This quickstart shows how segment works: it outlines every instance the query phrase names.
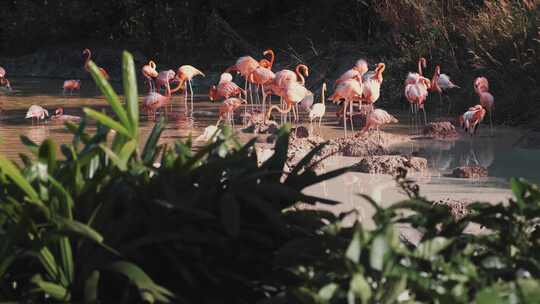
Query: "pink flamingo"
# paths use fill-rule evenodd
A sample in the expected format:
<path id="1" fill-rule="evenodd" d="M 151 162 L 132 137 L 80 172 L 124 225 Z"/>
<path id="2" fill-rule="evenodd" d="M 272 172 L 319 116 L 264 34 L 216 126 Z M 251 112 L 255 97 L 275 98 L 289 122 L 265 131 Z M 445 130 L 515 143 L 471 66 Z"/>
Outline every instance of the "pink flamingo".
<path id="1" fill-rule="evenodd" d="M 76 121 L 76 122 L 80 121 L 81 117 L 77 116 L 69 115 L 64 114 L 64 108 L 62 107 L 60 107 L 55 110 L 55 114 L 51 116 L 51 120 L 64 122 L 65 121 Z"/>
<path id="2" fill-rule="evenodd" d="M 40 120 L 44 120 L 45 118 L 49 116 L 49 115 L 48 111 L 40 106 L 36 105 L 31 105 L 26 114 L 25 119 L 31 118 L 33 124 L 34 118 L 35 120 L 36 118 L 38 125 Z"/>
<path id="3" fill-rule="evenodd" d="M 257 93 L 260 86 L 262 93 L 262 110 L 265 111 L 266 109 L 266 98 L 267 94 L 264 86 L 270 84 L 276 77 L 275 73 L 271 71 L 271 69 L 275 60 L 275 56 L 274 51 L 270 49 L 263 52 L 263 55 L 270 55 L 270 60 L 264 59 L 260 60 L 260 64 L 250 75 L 248 81 L 255 84 L 257 87 Z"/>
<path id="4" fill-rule="evenodd" d="M 156 92 L 160 92 L 162 87 L 165 87 L 165 90 L 168 86 L 170 89 L 170 83 L 174 81 L 176 75 L 174 71 L 172 70 L 165 70 L 159 72 L 157 77 L 155 81 L 156 83 Z"/>
<path id="5" fill-rule="evenodd" d="M 471 135 L 476 134 L 479 123 L 485 118 L 486 111 L 481 105 L 477 105 L 470 108 L 464 114 L 459 117 L 459 122 L 462 127 Z"/>
<path id="6" fill-rule="evenodd" d="M 158 77 L 158 73 L 156 69 L 156 65 L 154 61 L 150 60 L 147 64 L 143 66 L 141 71 L 143 75 L 146 79 L 148 83 L 149 87 L 149 91 L 151 92 L 156 90 L 153 83 L 153 78 L 154 78 Z"/>
<path id="7" fill-rule="evenodd" d="M 0 85 L 5 86 L 8 90 L 12 91 L 10 90 L 12 89 L 9 81 L 6 77 L 5 79 L 6 74 L 6 70 L 2 67 L 0 65 Z"/>
<path id="8" fill-rule="evenodd" d="M 75 90 L 80 90 L 81 82 L 80 80 L 65 80 L 63 84 L 63 92 L 64 96 L 67 90 L 68 91 L 71 96 L 73 92 Z"/>
<path id="9" fill-rule="evenodd" d="M 184 99 L 186 108 L 187 110 L 187 88 L 186 84 L 185 86 L 186 80 L 189 85 L 190 90 L 191 108 L 191 112 L 193 112 L 193 94 L 192 81 L 193 77 L 197 76 L 198 75 L 205 77 L 205 74 L 201 71 L 194 67 L 190 65 L 184 65 L 179 67 L 176 76 L 178 80 L 179 80 L 181 85 L 185 87 L 185 97 Z"/>
<path id="10" fill-rule="evenodd" d="M 83 50 L 83 56 L 85 56 L 85 63 L 84 65 L 86 70 L 89 71 L 89 62 L 91 59 L 92 54 L 90 50 L 87 48 Z M 109 75 L 105 69 L 100 67 L 98 67 L 99 70 L 103 77 L 108 80 L 110 79 Z"/>
<path id="11" fill-rule="evenodd" d="M 236 64 L 226 69 L 225 72 L 228 73 L 234 71 L 239 72 L 245 80 L 244 92 L 249 90 L 251 95 L 251 91 L 250 87 L 248 89 L 248 84 L 250 85 L 249 81 L 249 75 L 261 64 L 250 56 L 244 56 L 237 59 Z M 253 106 L 253 96 L 251 96 L 251 102 Z M 247 95 L 246 98 L 247 100 Z"/>
<path id="12" fill-rule="evenodd" d="M 334 86 L 335 88 L 338 84 L 350 79 L 357 78 L 357 79 L 361 79 L 364 74 L 368 72 L 368 65 L 367 61 L 363 59 L 359 59 L 356 63 L 354 67 L 342 74 L 335 82 Z"/>
<path id="13" fill-rule="evenodd" d="M 366 122 L 364 127 L 354 136 L 359 137 L 361 134 L 370 130 L 373 128 L 376 128 L 379 138 L 379 144 L 381 140 L 380 131 L 380 126 L 391 123 L 397 123 L 398 121 L 394 116 L 390 115 L 387 111 L 380 109 L 375 109 L 368 114 L 366 118 Z"/>
<path id="14" fill-rule="evenodd" d="M 423 73 L 422 68 L 426 68 L 427 64 L 427 60 L 425 58 L 421 57 L 418 61 L 418 72 L 409 72 L 405 81 L 405 86 L 410 85 L 408 84 L 413 84 L 417 83 L 419 79 L 423 76 Z"/>
<path id="15" fill-rule="evenodd" d="M 148 116 L 152 111 L 154 120 L 155 120 L 156 111 L 161 108 L 164 108 L 166 112 L 166 107 L 170 102 L 172 94 L 180 90 L 181 85 L 179 84 L 176 88 L 172 89 L 167 84 L 166 88 L 166 92 L 164 96 L 159 93 L 154 91 L 150 91 L 149 94 L 144 97 L 142 101 L 142 110 L 147 112 Z"/>
<path id="16" fill-rule="evenodd" d="M 233 96 L 239 96 L 242 94 L 246 95 L 246 92 L 232 81 L 233 77 L 230 73 L 225 72 L 220 76 L 220 80 L 217 86 L 213 85 L 209 92 L 209 97 L 212 102 L 222 97 L 226 99 Z"/>
<path id="17" fill-rule="evenodd" d="M 281 87 L 283 96 L 282 95 L 284 102 L 285 100 L 286 108 L 282 110 L 279 106 L 275 105 L 270 108 L 265 117 L 265 119 L 269 119 L 271 113 L 274 109 L 278 110 L 282 114 L 288 114 L 292 108 L 294 122 L 297 122 L 299 118 L 296 108 L 296 105 L 306 98 L 314 94 L 306 88 L 301 84 L 297 82 L 293 81 L 288 83 Z"/>
<path id="18" fill-rule="evenodd" d="M 354 133 L 353 120 L 353 103 L 355 99 L 361 99 L 363 94 L 364 88 L 362 83 L 356 79 L 349 79 L 339 83 L 334 92 L 328 99 L 336 103 L 340 103 L 343 99 L 343 122 L 345 138 L 347 135 L 347 109 L 349 106 L 349 117 L 351 125 L 351 129 Z"/>
<path id="19" fill-rule="evenodd" d="M 427 124 L 427 120 L 424 107 L 424 104 L 428 94 L 428 89 L 431 85 L 430 80 L 422 76 L 421 76 L 417 82 L 413 84 L 407 84 L 405 88 L 405 96 L 409 102 L 411 107 L 411 113 L 415 118 L 420 108 L 423 111 L 425 124 Z"/>
<path id="20" fill-rule="evenodd" d="M 439 93 L 439 104 L 442 105 L 442 94 L 451 89 L 461 88 L 453 83 L 448 75 L 440 73 L 440 67 L 438 64 L 435 69 L 435 72 L 432 78 L 431 83 L 430 91 Z M 448 114 L 450 111 L 451 105 L 451 101 L 450 96 L 446 95 L 449 99 Z"/>
<path id="21" fill-rule="evenodd" d="M 489 83 L 486 77 L 477 77 L 474 82 L 474 87 L 475 91 L 479 97 L 480 104 L 483 108 L 489 112 L 490 124 L 490 131 L 492 128 L 492 113 L 494 109 L 494 97 L 489 91 Z"/>
<path id="22" fill-rule="evenodd" d="M 219 108 L 219 115 L 218 113 L 219 118 L 216 124 L 217 125 L 219 125 L 221 121 L 222 120 L 226 118 L 231 124 L 234 128 L 234 111 L 239 108 L 242 104 L 246 103 L 246 101 L 242 99 L 234 97 L 230 98 L 225 99 Z"/>
<path id="23" fill-rule="evenodd" d="M 372 109 L 374 104 L 380 97 L 380 88 L 382 84 L 383 80 L 383 73 L 385 70 L 385 63 L 378 63 L 373 75 L 368 78 L 363 77 L 364 81 L 363 84 L 364 90 L 363 88 L 362 102 L 365 102 L 370 105 Z M 361 102 L 360 105 L 361 108 Z"/>
<path id="24" fill-rule="evenodd" d="M 284 88 L 291 82 L 296 82 L 303 86 L 305 85 L 305 77 L 309 77 L 309 69 L 306 65 L 302 64 L 298 64 L 296 67 L 294 72 L 290 70 L 285 69 L 280 71 L 276 73 L 274 79 L 270 85 L 270 90 L 271 94 L 276 95 L 280 97 L 280 103 L 283 108 L 285 106 L 283 102 Z"/>

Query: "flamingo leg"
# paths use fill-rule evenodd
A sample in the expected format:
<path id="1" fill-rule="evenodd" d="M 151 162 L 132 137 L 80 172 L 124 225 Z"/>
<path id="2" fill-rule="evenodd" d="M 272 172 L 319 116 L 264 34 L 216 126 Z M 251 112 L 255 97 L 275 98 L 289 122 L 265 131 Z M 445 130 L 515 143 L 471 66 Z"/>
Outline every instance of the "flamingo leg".
<path id="1" fill-rule="evenodd" d="M 189 85 L 190 89 L 191 103 L 191 112 L 193 115 L 194 105 L 194 99 L 193 99 L 194 97 L 192 85 L 191 80 L 188 80 Z"/>
<path id="2" fill-rule="evenodd" d="M 343 111 L 343 118 L 344 132 L 344 136 L 347 137 L 347 129 L 346 124 L 347 126 L 346 119 L 347 121 L 346 114 L 347 113 L 346 108 L 347 108 L 344 100 Z"/>
<path id="3" fill-rule="evenodd" d="M 354 114 L 353 107 L 354 101 L 352 100 L 350 100 L 349 105 L 349 110 L 350 114 L 349 118 L 351 127 L 351 131 L 354 132 L 353 119 L 353 112 Z"/>

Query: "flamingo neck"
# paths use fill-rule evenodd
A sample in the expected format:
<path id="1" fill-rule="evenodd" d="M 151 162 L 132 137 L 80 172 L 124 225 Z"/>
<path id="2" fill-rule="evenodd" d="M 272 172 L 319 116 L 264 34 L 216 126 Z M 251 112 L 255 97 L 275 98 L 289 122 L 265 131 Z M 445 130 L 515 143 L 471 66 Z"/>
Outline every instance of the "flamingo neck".
<path id="1" fill-rule="evenodd" d="M 418 62 L 418 72 L 420 76 L 423 76 L 422 66 L 423 62 L 422 58 L 420 58 Z"/>

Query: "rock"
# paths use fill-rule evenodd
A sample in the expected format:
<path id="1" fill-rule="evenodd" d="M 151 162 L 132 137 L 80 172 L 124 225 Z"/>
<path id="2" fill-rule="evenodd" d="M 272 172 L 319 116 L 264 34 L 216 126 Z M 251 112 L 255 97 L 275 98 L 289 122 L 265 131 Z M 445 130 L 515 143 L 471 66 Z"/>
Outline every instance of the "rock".
<path id="1" fill-rule="evenodd" d="M 456 168 L 455 168 L 450 176 L 452 177 L 459 178 L 478 178 L 487 177 L 488 175 L 488 169 L 481 166 L 474 165 L 472 166 L 464 166 Z"/>
<path id="2" fill-rule="evenodd" d="M 265 123 L 263 122 L 248 122 L 248 125 L 244 128 L 241 131 L 245 133 L 266 134 L 275 134 L 279 128 L 279 125 L 274 121 L 270 121 L 270 120 Z"/>
<path id="3" fill-rule="evenodd" d="M 291 134 L 296 138 L 307 138 L 310 136 L 308 128 L 307 128 L 303 126 L 299 126 L 299 127 L 291 129 Z"/>
<path id="4" fill-rule="evenodd" d="M 455 220 L 458 220 L 469 214 L 469 210 L 466 206 L 471 202 L 466 202 L 461 200 L 457 200 L 449 198 L 448 198 L 433 202 L 434 206 L 438 205 L 442 205 L 448 207 L 450 213 Z"/>
<path id="5" fill-rule="evenodd" d="M 456 139 L 459 135 L 454 125 L 447 121 L 443 122 L 432 122 L 423 127 L 423 132 L 422 132 L 424 136 L 429 137 L 436 139 Z"/>
<path id="6" fill-rule="evenodd" d="M 312 149 L 325 142 L 323 138 L 316 136 L 305 138 L 299 138 L 291 136 L 289 143 L 287 166 L 288 169 L 291 169 L 311 151 Z M 335 155 L 339 152 L 339 148 L 335 145 L 328 143 L 323 149 L 316 154 L 309 165 L 317 164 L 316 168 L 322 168 L 323 165 L 321 161 L 333 155 Z"/>
<path id="7" fill-rule="evenodd" d="M 397 174 L 399 168 L 403 168 L 409 171 L 422 171 L 427 169 L 427 159 L 419 157 L 396 155 L 379 155 L 377 156 L 367 156 L 361 159 L 361 161 L 354 166 L 354 170 L 365 173 L 382 174 L 388 174 L 393 175 Z"/>

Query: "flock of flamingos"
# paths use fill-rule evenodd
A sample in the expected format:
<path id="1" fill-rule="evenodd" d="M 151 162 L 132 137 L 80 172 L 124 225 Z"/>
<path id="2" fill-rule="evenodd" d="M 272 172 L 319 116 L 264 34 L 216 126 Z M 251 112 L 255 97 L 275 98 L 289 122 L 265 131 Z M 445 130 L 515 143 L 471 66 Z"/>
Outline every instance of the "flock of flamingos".
<path id="1" fill-rule="evenodd" d="M 309 77 L 309 67 L 300 63 L 294 71 L 285 69 L 277 72 L 272 72 L 275 56 L 273 50 L 266 50 L 263 54 L 264 58 L 258 61 L 250 56 L 244 56 L 237 59 L 235 64 L 224 71 L 221 75 L 218 83 L 210 88 L 208 96 L 213 101 L 224 99 L 219 108 L 218 121 L 215 127 L 223 120 L 227 120 L 234 125 L 233 113 L 242 106 L 249 106 L 262 114 L 265 121 L 271 117 L 272 112 L 276 110 L 287 118 L 292 112 L 292 119 L 295 123 L 299 121 L 299 109 L 307 110 L 311 126 L 318 119 L 319 128 L 326 111 L 325 98 L 326 83 L 321 86 L 321 103 L 314 103 L 314 94 L 305 87 L 305 77 Z M 347 121 L 350 120 L 350 127 L 353 132 L 353 115 L 361 113 L 365 116 L 365 124 L 357 135 L 388 123 L 397 122 L 395 118 L 383 109 L 375 109 L 374 105 L 379 99 L 385 63 L 378 63 L 373 71 L 369 71 L 367 60 L 359 59 L 352 68 L 345 72 L 335 81 L 333 94 L 327 99 L 341 106 L 337 113 L 338 117 L 342 118 L 345 136 L 347 136 Z M 166 111 L 174 93 L 183 90 L 186 113 L 190 109 L 192 114 L 194 109 L 192 81 L 195 76 L 205 76 L 203 72 L 190 65 L 180 66 L 176 72 L 172 70 L 157 71 L 155 62 L 151 61 L 142 67 L 141 71 L 148 84 L 148 92 L 142 100 L 141 109 L 154 119 L 157 111 Z M 408 73 L 404 85 L 404 94 L 410 105 L 410 114 L 414 120 L 418 119 L 418 114 L 421 109 L 424 116 L 424 123 L 428 123 L 424 108 L 429 92 L 438 93 L 441 103 L 443 92 L 459 87 L 453 83 L 448 75 L 441 73 L 440 66 L 436 66 L 434 74 L 431 80 L 422 75 L 427 64 L 426 59 L 420 58 L 418 62 L 418 71 Z M 470 135 L 475 134 L 479 124 L 489 111 L 490 121 L 495 98 L 489 92 L 489 83 L 485 77 L 477 77 L 473 83 L 474 89 L 479 98 L 479 104 L 470 108 L 458 118 L 461 125 Z M 39 122 L 50 115 L 47 110 L 37 105 L 31 105 L 25 117 Z M 63 85 L 64 93 L 72 94 L 76 90 L 80 90 L 81 80 L 66 80 Z M 78 116 L 65 115 L 62 108 L 58 108 L 50 119 L 59 120 L 79 120 Z M 7 78 L 5 69 L 0 66 L 0 85 L 11 91 L 11 84 Z M 233 72 L 239 73 L 244 79 L 244 89 L 237 85 L 233 80 Z M 82 53 L 85 58 L 86 71 L 92 55 L 90 49 L 85 49 Z M 280 105 L 271 105 L 271 95 L 280 97 Z M 109 80 L 109 76 L 104 68 L 99 68 L 103 76 Z"/>

